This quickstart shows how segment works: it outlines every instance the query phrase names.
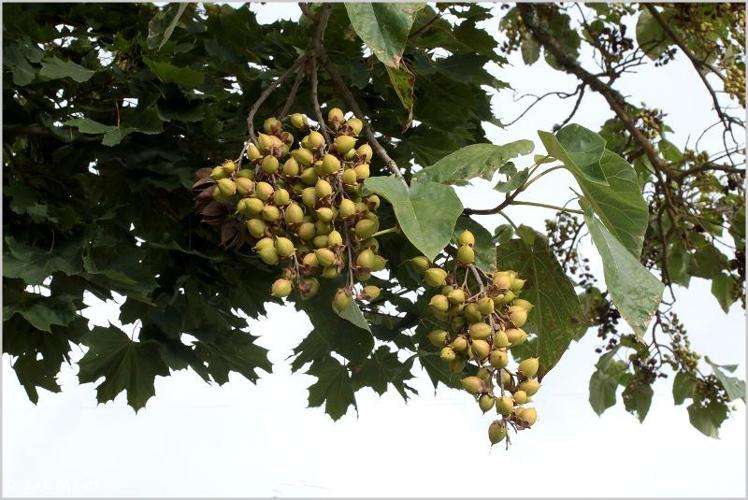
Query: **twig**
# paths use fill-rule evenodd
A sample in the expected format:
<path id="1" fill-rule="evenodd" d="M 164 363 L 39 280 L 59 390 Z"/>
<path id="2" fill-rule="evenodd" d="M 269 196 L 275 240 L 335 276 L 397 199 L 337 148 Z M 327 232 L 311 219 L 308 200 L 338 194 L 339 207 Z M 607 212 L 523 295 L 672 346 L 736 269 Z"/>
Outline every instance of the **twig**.
<path id="1" fill-rule="evenodd" d="M 583 98 L 586 87 L 584 84 L 580 84 L 578 97 L 573 108 L 567 118 L 561 122 L 561 124 L 553 126 L 554 132 L 560 129 L 568 123 L 573 117 L 576 113 L 580 105 Z"/>
<path id="2" fill-rule="evenodd" d="M 283 73 L 265 89 L 251 107 L 248 115 L 247 122 L 249 133 L 249 140 L 254 143 L 256 143 L 256 137 L 253 124 L 254 117 L 259 108 L 275 89 L 303 64 L 307 57 L 305 53 L 297 59 L 291 67 L 290 67 Z"/>
<path id="3" fill-rule="evenodd" d="M 311 92 L 316 118 L 319 124 L 319 130 L 323 135 L 327 145 L 331 144 L 330 139 L 325 122 L 324 117 L 321 111 L 318 95 L 318 68 L 317 59 L 314 54 L 311 58 L 312 65 L 311 74 Z"/>
<path id="4" fill-rule="evenodd" d="M 511 126 L 525 116 L 534 106 L 547 97 L 552 96 L 556 96 L 562 99 L 566 99 L 575 95 L 577 95 L 584 86 L 584 84 L 580 84 L 574 92 L 551 91 L 539 96 L 531 94 L 523 94 L 513 102 L 517 102 L 525 97 L 535 97 L 535 100 L 519 115 L 514 119 L 506 123 L 501 124 L 505 127 Z"/>
<path id="5" fill-rule="evenodd" d="M 289 114 L 290 109 L 294 102 L 299 88 L 304 78 L 304 69 L 302 65 L 297 71 L 296 77 L 293 84 L 283 108 L 279 114 L 278 118 L 281 119 L 285 118 Z"/>
<path id="6" fill-rule="evenodd" d="M 411 39 L 415 38 L 421 34 L 427 29 L 435 22 L 440 19 L 443 13 L 441 11 L 437 11 L 437 13 L 429 20 L 421 26 L 408 37 Z"/>

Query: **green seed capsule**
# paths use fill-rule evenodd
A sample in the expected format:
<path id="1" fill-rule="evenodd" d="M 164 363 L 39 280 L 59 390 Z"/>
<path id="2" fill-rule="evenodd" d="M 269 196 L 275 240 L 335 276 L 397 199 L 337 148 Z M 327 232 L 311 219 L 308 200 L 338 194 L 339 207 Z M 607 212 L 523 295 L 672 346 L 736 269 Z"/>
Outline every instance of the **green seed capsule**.
<path id="1" fill-rule="evenodd" d="M 267 155 L 263 159 L 261 165 L 261 169 L 266 173 L 271 174 L 277 172 L 279 168 L 279 163 L 278 159 L 274 156 Z"/>
<path id="2" fill-rule="evenodd" d="M 292 288 L 292 284 L 289 280 L 280 278 L 282 279 L 278 279 L 273 283 L 271 291 L 272 296 L 277 297 L 286 297 L 291 294 Z"/>

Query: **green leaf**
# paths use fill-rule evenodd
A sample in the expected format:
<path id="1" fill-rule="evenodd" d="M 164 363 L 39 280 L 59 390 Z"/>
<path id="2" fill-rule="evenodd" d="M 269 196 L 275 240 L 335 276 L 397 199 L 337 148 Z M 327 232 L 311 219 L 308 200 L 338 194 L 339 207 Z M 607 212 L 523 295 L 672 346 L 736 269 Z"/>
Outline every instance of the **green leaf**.
<path id="1" fill-rule="evenodd" d="M 562 162 L 578 179 L 582 178 L 602 184 L 608 184 L 599 162 L 605 150 L 606 141 L 599 135 L 577 124 L 570 124 L 560 129 L 555 135 L 549 132 L 538 131 L 538 134 L 548 153 L 550 155 Z"/>
<path id="2" fill-rule="evenodd" d="M 530 154 L 534 147 L 532 141 L 520 140 L 503 145 L 485 144 L 473 144 L 460 149 L 444 157 L 434 164 L 416 173 L 413 177 L 414 181 L 421 182 L 431 181 L 444 184 L 465 185 L 470 179 L 479 178 L 490 180 L 496 171 L 510 160 L 519 156 Z"/>
<path id="3" fill-rule="evenodd" d="M 529 66 L 535 63 L 539 59 L 540 53 L 540 46 L 533 36 L 531 34 L 527 33 L 522 39 L 520 47 L 522 58 L 524 63 Z"/>
<path id="4" fill-rule="evenodd" d="M 622 394 L 624 405 L 627 411 L 637 416 L 640 422 L 643 422 L 651 406 L 651 402 L 653 394 L 653 390 L 651 385 L 643 383 L 635 383 L 627 386 L 624 390 Z"/>
<path id="5" fill-rule="evenodd" d="M 733 289 L 735 282 L 734 278 L 732 276 L 722 273 L 720 273 L 712 278 L 711 292 L 720 304 L 720 306 L 725 313 L 729 312 L 730 307 L 735 300 L 733 296 Z"/>
<path id="6" fill-rule="evenodd" d="M 10 278 L 22 278 L 27 284 L 34 285 L 41 284 L 47 277 L 56 272 L 61 272 L 68 275 L 77 274 L 81 269 L 80 247 L 79 242 L 73 241 L 57 247 L 49 251 L 25 245 L 12 236 L 6 236 L 5 241 L 7 251 L 3 255 L 3 276 Z"/>
<path id="7" fill-rule="evenodd" d="M 39 62 L 41 59 L 42 51 L 31 42 L 27 37 L 23 37 L 20 41 L 12 44 L 5 44 L 3 50 L 3 65 L 7 66 L 11 69 L 13 76 L 13 84 L 20 86 L 25 86 L 32 82 L 35 78 L 35 69 L 29 62 Z"/>
<path id="8" fill-rule="evenodd" d="M 428 258 L 432 261 L 450 241 L 456 221 L 463 210 L 461 202 L 451 187 L 431 182 L 418 182 L 410 189 L 396 177 L 371 177 L 365 181 L 365 188 L 384 197 L 392 206 L 400 226 L 409 241 Z"/>
<path id="9" fill-rule="evenodd" d="M 497 250 L 498 269 L 514 269 L 526 282 L 521 296 L 535 305 L 530 313 L 525 329 L 537 334 L 536 338 L 514 349 L 521 357 L 536 356 L 540 358 L 540 376 L 542 377 L 552 369 L 561 358 L 571 342 L 586 328 L 583 312 L 573 285 L 562 269 L 549 247 L 545 237 L 527 226 L 520 226 L 521 239 L 515 239 L 501 245 Z"/>
<path id="10" fill-rule="evenodd" d="M 636 25 L 636 39 L 639 46 L 642 50 L 650 59 L 655 60 L 664 52 L 671 43 L 670 39 L 661 26 L 647 9 L 642 8 Z M 665 11 L 660 14 L 666 22 L 671 18 L 670 11 Z"/>
<path id="11" fill-rule="evenodd" d="M 705 360 L 711 367 L 715 376 L 720 382 L 724 388 L 730 401 L 740 399 L 745 402 L 746 394 L 746 387 L 744 381 L 736 377 L 732 377 L 726 374 L 721 368 L 732 372 L 738 367 L 734 365 L 719 365 L 711 361 L 706 355 Z"/>
<path id="12" fill-rule="evenodd" d="M 605 149 L 605 141 L 600 135 L 578 125 L 572 124 L 561 129 L 555 137 L 546 132 L 538 132 L 550 154 L 563 162 L 566 168 L 570 170 L 577 180 L 583 193 L 604 224 L 636 258 L 640 255 L 649 216 L 647 205 L 642 195 L 636 173 L 632 166 L 618 155 Z"/>
<path id="13" fill-rule="evenodd" d="M 347 413 L 348 406 L 353 405 L 357 410 L 353 387 L 348 369 L 329 355 L 313 362 L 308 372 L 309 374 L 318 378 L 317 382 L 309 387 L 308 403 L 310 407 L 318 407 L 324 404 L 325 410 L 333 420 L 337 420 Z"/>
<path id="14" fill-rule="evenodd" d="M 719 438 L 719 429 L 723 421 L 727 418 L 728 412 L 727 406 L 721 403 L 713 402 L 706 406 L 703 406 L 699 403 L 693 402 L 688 408 L 689 420 L 692 425 L 702 433 L 708 437 L 715 438 Z"/>
<path id="15" fill-rule="evenodd" d="M 14 362 L 12 366 L 16 373 L 19 381 L 23 386 L 30 400 L 37 405 L 39 396 L 36 388 L 40 387 L 55 393 L 60 392 L 61 389 L 56 379 L 59 370 L 59 366 L 50 366 L 43 360 L 38 360 L 28 356 L 21 356 Z"/>
<path id="16" fill-rule="evenodd" d="M 653 315 L 659 306 L 664 288 L 663 284 L 646 269 L 608 230 L 592 213 L 590 209 L 585 207 L 585 219 L 594 243 L 602 257 L 605 281 L 612 300 L 620 312 L 622 316 L 637 335 L 643 336 Z"/>
<path id="17" fill-rule="evenodd" d="M 195 342 L 194 353 L 208 365 L 208 371 L 214 380 L 220 385 L 229 381 L 229 371 L 237 372 L 252 382 L 257 382 L 258 376 L 256 369 L 261 369 L 269 373 L 272 371 L 272 365 L 267 358 L 267 349 L 259 346 L 253 341 L 258 338 L 238 330 L 223 331 L 218 335 Z"/>
<path id="18" fill-rule="evenodd" d="M 467 229 L 474 235 L 475 239 L 474 251 L 475 253 L 475 266 L 480 269 L 488 273 L 496 271 L 496 250 L 491 233 L 480 224 L 470 217 L 463 214 L 458 218 L 453 235 L 452 242 L 456 244 L 460 234 Z"/>
<path id="19" fill-rule="evenodd" d="M 47 58 L 42 61 L 42 67 L 39 74 L 43 77 L 50 79 L 55 79 L 70 78 L 79 83 L 89 80 L 96 72 L 78 64 L 68 60 L 62 60 L 56 57 Z"/>
<path id="20" fill-rule="evenodd" d="M 64 125 L 77 128 L 81 133 L 90 134 L 107 134 L 118 127 L 103 124 L 88 118 L 76 118 L 64 122 Z"/>
<path id="21" fill-rule="evenodd" d="M 151 70 L 162 82 L 169 83 L 175 83 L 185 88 L 189 89 L 197 87 L 203 83 L 205 75 L 204 73 L 187 67 L 178 67 L 166 62 L 160 62 L 144 57 L 143 60 Z"/>
<path id="22" fill-rule="evenodd" d="M 425 4 L 421 3 L 344 3 L 353 28 L 358 35 L 371 50 L 378 59 L 387 66 L 395 68 L 399 67 L 411 27 L 418 12 Z"/>
<path id="23" fill-rule="evenodd" d="M 364 316 L 356 300 L 352 299 L 342 311 L 338 311 L 337 309 L 333 308 L 337 315 L 361 329 L 371 333 L 371 330 L 368 322 Z"/>
<path id="24" fill-rule="evenodd" d="M 698 385 L 698 379 L 689 373 L 682 371 L 678 371 L 674 377 L 672 390 L 674 402 L 675 405 L 679 405 L 689 398 L 693 399 Z"/>
<path id="25" fill-rule="evenodd" d="M 386 69 L 393 87 L 403 106 L 407 112 L 407 122 L 409 125 L 412 120 L 414 101 L 413 92 L 414 94 L 415 76 L 404 63 L 398 68 L 394 68 L 386 65 Z"/>
<path id="26" fill-rule="evenodd" d="M 324 280 L 318 294 L 306 300 L 299 300 L 296 304 L 308 315 L 314 329 L 308 336 L 320 336 L 313 343 L 318 346 L 323 345 L 327 352 L 334 351 L 348 359 L 355 362 L 362 361 L 368 357 L 374 346 L 374 341 L 369 329 L 363 329 L 357 325 L 363 321 L 368 328 L 368 323 L 364 318 L 355 319 L 355 312 L 351 311 L 351 319 L 342 317 L 333 311 L 332 302 L 336 289 L 336 283 L 330 283 L 329 280 Z M 300 354 L 303 348 L 308 346 L 305 339 L 293 352 Z"/>
<path id="27" fill-rule="evenodd" d="M 96 327 L 82 338 L 82 342 L 90 348 L 78 363 L 80 368 L 78 376 L 80 383 L 95 382 L 103 376 L 104 380 L 97 386 L 97 400 L 101 403 L 113 400 L 120 392 L 127 391 L 127 403 L 137 411 L 145 406 L 148 399 L 155 395 L 154 380 L 156 375 L 166 376 L 170 373 L 160 356 L 157 344 L 150 342 L 138 342 L 131 340 L 124 332 L 113 326 L 107 328 Z"/>
<path id="28" fill-rule="evenodd" d="M 620 375 L 626 371 L 626 364 L 620 361 L 611 361 L 596 370 L 591 376 L 589 384 L 589 400 L 590 404 L 597 415 L 601 415 L 606 409 L 615 405 L 617 388 L 620 382 Z"/>
<path id="29" fill-rule="evenodd" d="M 508 176 L 506 181 L 499 181 L 494 188 L 496 190 L 503 193 L 507 193 L 516 189 L 524 185 L 527 181 L 530 174 L 529 169 L 523 169 L 517 172 L 512 163 L 506 164 L 508 165 L 512 165 L 512 168 L 505 166 L 500 169 L 500 172 Z"/>
<path id="30" fill-rule="evenodd" d="M 18 303 L 12 304 L 4 303 L 3 308 L 4 322 L 15 314 L 19 314 L 35 328 L 52 334 L 52 325 L 66 326 L 76 319 L 77 315 L 77 308 L 69 296 L 58 296 L 46 297 L 35 294 L 24 294 L 22 301 Z"/>
<path id="31" fill-rule="evenodd" d="M 408 400 L 408 391 L 418 394 L 413 388 L 407 385 L 405 381 L 412 378 L 411 370 L 414 357 L 410 357 L 404 362 L 399 361 L 397 354 L 385 346 L 380 346 L 363 364 L 353 370 L 352 383 L 355 391 L 363 387 L 370 387 L 381 396 L 386 392 L 388 384 L 392 384 L 404 400 Z"/>

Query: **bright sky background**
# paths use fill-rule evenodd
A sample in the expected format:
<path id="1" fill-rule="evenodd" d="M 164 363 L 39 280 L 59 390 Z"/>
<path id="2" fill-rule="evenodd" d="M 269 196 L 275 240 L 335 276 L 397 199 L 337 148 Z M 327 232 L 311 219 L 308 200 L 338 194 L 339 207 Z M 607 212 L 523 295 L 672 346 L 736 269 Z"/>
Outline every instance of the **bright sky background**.
<path id="1" fill-rule="evenodd" d="M 484 416 L 466 393 L 442 388 L 436 392 L 423 371 L 412 383 L 421 393 L 406 405 L 394 391 L 380 398 L 368 388 L 357 393 L 359 416 L 353 410 L 335 423 L 320 408 L 306 409 L 307 390 L 315 378 L 291 373 L 286 358 L 312 327 L 304 315 L 288 307 L 270 305 L 267 318 L 251 321 L 251 330 L 269 350 L 275 373 L 264 374 L 256 386 L 236 375 L 224 387 L 208 386 L 193 372 L 182 371 L 156 381 L 156 395 L 137 416 L 126 404 L 124 392 L 112 403 L 96 407 L 94 384 L 78 386 L 75 367 L 64 367 L 60 379 L 64 391 L 55 395 L 40 389 L 39 405 L 31 405 L 10 366 L 9 357 L 3 355 L 3 491 L 6 496 L 453 496 L 465 497 L 494 496 L 745 496 L 745 409 L 741 402 L 732 418 L 723 425 L 720 440 L 708 439 L 690 426 L 685 406 L 673 407 L 670 378 L 657 383 L 652 409 L 642 425 L 619 404 L 598 418 L 588 404 L 588 381 L 597 357 L 594 331 L 572 346 L 533 399 L 540 415 L 534 429 L 515 435 L 509 452 L 500 447 L 490 451 L 486 433 L 492 417 Z M 616 86 L 635 103 L 645 100 L 668 112 L 668 122 L 677 126 L 672 141 L 680 146 L 714 120 L 709 98 L 687 61 L 681 56 L 664 71 L 648 68 L 622 79 Z M 705 281 L 693 278 L 690 290 L 679 289 L 677 310 L 689 331 L 693 349 L 707 353 L 716 363 L 739 363 L 741 375 L 745 366 L 744 312 L 737 306 L 724 316 Z M 494 70 L 494 74 L 522 92 L 544 93 L 549 90 L 573 90 L 577 80 L 550 69 L 542 60 L 528 69 L 515 54 L 510 61 L 516 65 Z M 506 131 L 488 125 L 490 141 L 499 144 L 522 138 L 537 140 L 536 129 L 548 130 L 566 116 L 573 102 L 547 100 Z M 571 179 L 565 172 L 555 172 L 534 185 L 521 199 L 562 204 L 569 198 Z M 611 113 L 601 97 L 588 92 L 574 121 L 595 131 Z M 478 187 L 459 189 L 466 206 L 492 207 L 502 198 L 485 183 Z M 95 325 L 117 324 L 118 306 L 91 299 L 85 313 Z M 261 22 L 301 15 L 296 4 L 252 5 Z M 513 219 L 540 229 L 551 211 L 522 207 L 508 210 Z M 514 103 L 510 92 L 504 92 L 494 97 L 494 113 L 507 120 L 517 115 L 526 102 Z M 480 219 L 490 230 L 502 222 L 498 216 L 487 216 Z M 586 240 L 595 273 L 601 277 L 599 261 Z M 497 33 L 498 17 L 485 23 L 490 32 Z M 470 473 L 487 473 L 485 481 Z"/>

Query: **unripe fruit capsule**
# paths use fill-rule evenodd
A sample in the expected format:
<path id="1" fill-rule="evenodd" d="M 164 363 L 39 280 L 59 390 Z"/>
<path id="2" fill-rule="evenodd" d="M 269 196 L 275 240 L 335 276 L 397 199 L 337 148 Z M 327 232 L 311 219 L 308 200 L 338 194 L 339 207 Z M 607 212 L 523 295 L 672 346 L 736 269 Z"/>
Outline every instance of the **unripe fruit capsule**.
<path id="1" fill-rule="evenodd" d="M 528 358 L 519 363 L 518 369 L 521 374 L 528 378 L 535 377 L 539 369 L 539 362 L 538 358 Z"/>
<path id="2" fill-rule="evenodd" d="M 260 238 L 264 236 L 266 228 L 265 222 L 261 219 L 253 218 L 246 221 L 246 226 L 250 234 L 255 238 Z"/>
<path id="3" fill-rule="evenodd" d="M 368 163 L 364 163 L 357 166 L 353 169 L 356 176 L 356 179 L 360 181 L 368 179 L 370 176 L 370 167 Z"/>
<path id="4" fill-rule="evenodd" d="M 536 422 L 537 418 L 537 412 L 535 408 L 522 408 L 517 412 L 517 416 L 529 426 L 532 426 Z"/>
<path id="5" fill-rule="evenodd" d="M 237 193 L 241 196 L 249 196 L 253 192 L 254 188 L 254 183 L 251 179 L 242 177 L 235 178 L 236 189 Z"/>
<path id="6" fill-rule="evenodd" d="M 279 260 L 278 255 L 276 251 L 273 247 L 268 247 L 258 251 L 258 255 L 265 264 L 273 266 L 278 264 Z"/>
<path id="7" fill-rule="evenodd" d="M 485 413 L 494 407 L 494 398 L 487 394 L 483 394 L 479 399 L 479 406 L 483 413 Z"/>
<path id="8" fill-rule="evenodd" d="M 335 257 L 336 257 L 334 252 L 326 248 L 322 248 L 315 250 L 315 252 L 318 261 L 323 267 L 327 267 L 332 265 L 335 261 Z"/>
<path id="9" fill-rule="evenodd" d="M 508 309 L 508 313 L 510 321 L 518 328 L 521 328 L 526 323 L 527 319 L 527 311 L 523 308 L 519 306 L 510 306 Z"/>
<path id="10" fill-rule="evenodd" d="M 313 244 L 315 248 L 324 248 L 328 247 L 328 239 L 327 235 L 318 235 L 313 238 Z"/>
<path id="11" fill-rule="evenodd" d="M 311 131 L 306 138 L 307 145 L 308 149 L 315 150 L 319 149 L 325 145 L 325 140 L 322 134 L 316 131 Z"/>
<path id="12" fill-rule="evenodd" d="M 449 303 L 447 298 L 443 295 L 438 294 L 433 296 L 430 301 L 429 304 L 432 309 L 437 311 L 446 312 L 449 307 Z"/>
<path id="13" fill-rule="evenodd" d="M 464 245 L 459 247 L 457 254 L 457 260 L 462 264 L 467 266 L 473 264 L 475 260 L 475 254 L 473 248 L 466 245 Z"/>
<path id="14" fill-rule="evenodd" d="M 517 298 L 519 299 L 514 299 L 511 306 L 521 308 L 528 312 L 532 310 L 534 306 L 533 304 L 526 300 Z"/>
<path id="15" fill-rule="evenodd" d="M 258 159 L 262 157 L 262 154 L 258 148 L 258 147 L 253 144 L 251 144 L 247 149 L 246 154 L 247 158 L 251 161 L 257 160 Z"/>
<path id="16" fill-rule="evenodd" d="M 334 217 L 334 213 L 332 209 L 327 207 L 322 207 L 316 210 L 316 214 L 318 219 L 324 222 L 330 222 Z"/>
<path id="17" fill-rule="evenodd" d="M 278 279 L 273 283 L 271 291 L 272 296 L 279 297 L 286 297 L 291 294 L 292 288 L 292 284 L 289 280 L 280 278 L 282 279 Z"/>
<path id="18" fill-rule="evenodd" d="M 265 205 L 262 210 L 262 217 L 265 221 L 269 222 L 273 222 L 279 219 L 281 215 L 278 207 L 271 205 Z"/>
<path id="19" fill-rule="evenodd" d="M 521 344 L 526 341 L 527 337 L 527 333 L 521 329 L 515 328 L 505 330 L 509 342 L 512 347 Z"/>
<path id="20" fill-rule="evenodd" d="M 491 326 L 485 323 L 479 322 L 471 325 L 468 332 L 472 340 L 483 340 L 487 338 L 493 334 L 493 330 Z"/>
<path id="21" fill-rule="evenodd" d="M 524 381 L 519 384 L 519 389 L 523 390 L 528 396 L 532 396 L 538 392 L 540 385 L 536 379 L 531 378 Z"/>
<path id="22" fill-rule="evenodd" d="M 522 404 L 526 404 L 529 399 L 526 392 L 522 390 L 518 390 L 513 394 L 513 398 L 516 403 L 521 405 Z"/>
<path id="23" fill-rule="evenodd" d="M 488 297 L 483 297 L 478 301 L 477 305 L 479 312 L 483 315 L 488 315 L 494 311 L 494 303 L 492 299 Z"/>
<path id="24" fill-rule="evenodd" d="M 440 268 L 434 268 L 426 269 L 424 276 L 424 281 L 428 286 L 433 287 L 444 286 L 447 274 L 446 271 Z"/>
<path id="25" fill-rule="evenodd" d="M 290 176 L 294 177 L 299 175 L 300 171 L 300 167 L 298 162 L 292 157 L 285 161 L 282 169 L 282 173 L 286 176 Z"/>
<path id="26" fill-rule="evenodd" d="M 466 338 L 462 336 L 458 336 L 450 344 L 453 349 L 457 352 L 461 353 L 466 351 L 468 347 L 468 342 Z"/>
<path id="27" fill-rule="evenodd" d="M 300 166 L 309 167 L 312 163 L 314 159 L 313 154 L 307 149 L 300 148 L 292 151 L 291 152 L 292 157 L 297 161 Z"/>
<path id="28" fill-rule="evenodd" d="M 357 136 L 359 135 L 363 127 L 363 122 L 359 119 L 354 117 L 347 120 L 346 124 L 350 127 L 354 135 Z"/>
<path id="29" fill-rule="evenodd" d="M 373 156 L 373 152 L 371 146 L 368 144 L 362 144 L 356 151 L 358 156 L 365 158 L 365 163 L 369 163 Z"/>
<path id="30" fill-rule="evenodd" d="M 237 212 L 245 216 L 253 216 L 259 214 L 264 206 L 264 203 L 260 200 L 256 198 L 245 198 L 240 200 L 237 204 Z"/>
<path id="31" fill-rule="evenodd" d="M 262 238 L 256 243 L 254 248 L 258 251 L 263 249 L 264 248 L 274 247 L 274 241 L 271 239 L 273 238 L 265 237 L 263 238 Z"/>
<path id="32" fill-rule="evenodd" d="M 474 340 L 471 346 L 471 350 L 473 354 L 476 359 L 481 360 L 485 359 L 489 355 L 490 349 L 490 345 L 484 340 Z"/>
<path id="33" fill-rule="evenodd" d="M 340 108 L 334 107 L 329 110 L 327 118 L 329 124 L 335 129 L 344 122 L 344 113 Z"/>
<path id="34" fill-rule="evenodd" d="M 456 304 L 460 304 L 464 303 L 465 299 L 465 292 L 461 289 L 455 289 L 448 293 L 448 298 L 451 303 Z"/>
<path id="35" fill-rule="evenodd" d="M 514 405 L 513 399 L 509 396 L 503 396 L 496 399 L 496 409 L 498 413 L 504 416 L 508 416 L 512 414 Z"/>
<path id="36" fill-rule="evenodd" d="M 489 425 L 488 434 L 489 439 L 492 446 L 502 441 L 506 437 L 507 433 L 506 428 L 498 421 L 494 421 Z"/>
<path id="37" fill-rule="evenodd" d="M 506 351 L 497 349 L 491 352 L 489 358 L 489 363 L 494 367 L 498 369 L 506 367 L 508 364 L 508 356 Z"/>
<path id="38" fill-rule="evenodd" d="M 290 239 L 283 237 L 278 237 L 275 242 L 275 248 L 280 257 L 288 257 L 295 253 L 295 248 L 293 243 Z"/>
<path id="39" fill-rule="evenodd" d="M 463 314 L 468 321 L 472 323 L 480 322 L 482 318 L 482 315 L 478 309 L 477 305 L 473 303 L 466 305 L 463 311 Z"/>
<path id="40" fill-rule="evenodd" d="M 261 133 L 258 136 L 258 141 L 261 152 L 268 152 L 272 149 L 275 144 L 275 139 L 278 139 L 273 136 Z"/>
<path id="41" fill-rule="evenodd" d="M 358 238 L 362 239 L 366 239 L 372 237 L 373 233 L 374 235 L 378 229 L 378 223 L 374 221 L 367 219 L 362 219 L 357 222 L 355 226 L 355 233 Z"/>
<path id="42" fill-rule="evenodd" d="M 373 267 L 375 255 L 373 251 L 369 249 L 365 249 L 358 254 L 356 261 L 357 266 L 370 269 Z"/>
<path id="43" fill-rule="evenodd" d="M 512 283 L 512 279 L 507 272 L 498 272 L 493 274 L 493 283 L 498 289 L 502 290 L 506 290 L 510 288 Z"/>
<path id="44" fill-rule="evenodd" d="M 336 172 L 340 169 L 340 160 L 336 157 L 330 154 L 326 154 L 323 158 L 322 163 L 323 161 L 323 170 L 327 175 L 332 174 Z"/>
<path id="45" fill-rule="evenodd" d="M 302 264 L 311 268 L 316 268 L 319 264 L 315 253 L 312 252 L 305 254 L 302 260 Z"/>
<path id="46" fill-rule="evenodd" d="M 342 246 L 343 244 L 343 239 L 341 233 L 336 230 L 332 230 L 327 236 L 328 236 L 328 246 Z"/>
<path id="47" fill-rule="evenodd" d="M 269 183 L 265 182 L 258 182 L 255 186 L 255 194 L 260 200 L 265 201 L 269 200 L 272 196 L 274 192 L 274 188 Z"/>
<path id="48" fill-rule="evenodd" d="M 450 362 L 455 360 L 456 359 L 456 355 L 454 351 L 449 347 L 443 347 L 440 352 L 440 357 L 443 361 Z"/>
<path id="49" fill-rule="evenodd" d="M 344 155 L 354 147 L 356 142 L 355 138 L 350 136 L 340 135 L 335 138 L 334 143 L 335 148 L 340 154 Z"/>
<path id="50" fill-rule="evenodd" d="M 439 347 L 443 346 L 447 338 L 448 334 L 445 330 L 438 329 L 436 330 L 432 330 L 427 336 L 432 345 Z"/>
<path id="51" fill-rule="evenodd" d="M 472 394 L 477 394 L 481 392 L 483 388 L 483 381 L 479 377 L 475 376 L 469 376 L 464 378 L 463 378 L 461 382 L 464 389 Z"/>
<path id="52" fill-rule="evenodd" d="M 458 358 L 449 362 L 449 367 L 451 372 L 454 373 L 461 373 L 464 369 L 466 363 L 464 359 Z"/>
<path id="53" fill-rule="evenodd" d="M 309 187 L 302 190 L 302 201 L 306 206 L 313 209 L 317 201 L 317 197 L 315 188 Z"/>
<path id="54" fill-rule="evenodd" d="M 285 212 L 285 220 L 287 224 L 300 224 L 303 220 L 304 214 L 303 210 L 299 205 L 295 203 L 291 203 L 286 207 Z"/>
<path id="55" fill-rule="evenodd" d="M 316 234 L 316 230 L 314 224 L 310 222 L 303 222 L 299 227 L 297 233 L 300 239 L 307 241 L 312 240 Z"/>
<path id="56" fill-rule="evenodd" d="M 237 188 L 236 184 L 233 180 L 229 179 L 219 179 L 217 182 L 217 186 L 219 190 L 222 195 L 228 197 L 233 196 L 236 192 Z"/>
<path id="57" fill-rule="evenodd" d="M 510 287 L 512 291 L 517 292 L 518 292 L 524 287 L 525 281 L 525 280 L 517 278 L 513 279 Z"/>
<path id="58" fill-rule="evenodd" d="M 356 214 L 355 205 L 352 200 L 346 198 L 340 201 L 339 208 L 339 213 L 342 218 L 347 218 L 352 216 Z"/>
<path id="59" fill-rule="evenodd" d="M 465 230 L 459 236 L 458 241 L 458 245 L 463 246 L 467 245 L 471 247 L 475 245 L 475 238 L 472 232 Z"/>
<path id="60" fill-rule="evenodd" d="M 505 348 L 509 346 L 510 342 L 506 332 L 502 330 L 494 333 L 493 342 L 494 347 L 499 348 Z"/>
<path id="61" fill-rule="evenodd" d="M 277 118 L 271 117 L 265 120 L 263 126 L 264 131 L 268 134 L 274 134 L 280 131 L 282 126 L 281 122 Z"/>
<path id="62" fill-rule="evenodd" d="M 266 173 L 270 174 L 274 173 L 278 170 L 279 166 L 279 162 L 277 158 L 273 156 L 268 155 L 263 158 L 261 165 L 261 169 Z"/>
<path id="63" fill-rule="evenodd" d="M 295 113 L 289 116 L 289 120 L 292 126 L 298 129 L 303 129 L 308 126 L 306 116 L 300 113 Z"/>
<path id="64" fill-rule="evenodd" d="M 410 260 L 411 265 L 419 272 L 425 272 L 429 267 L 430 263 L 428 259 L 424 256 L 417 256 Z"/>
<path id="65" fill-rule="evenodd" d="M 355 185 L 357 182 L 357 175 L 355 169 L 349 168 L 345 169 L 342 175 L 342 182 L 347 185 Z"/>
<path id="66" fill-rule="evenodd" d="M 371 301 L 375 301 L 379 297 L 381 293 L 381 289 L 374 285 L 368 285 L 363 288 L 362 299 Z"/>
<path id="67" fill-rule="evenodd" d="M 290 195 L 286 189 L 280 188 L 276 190 L 273 196 L 273 202 L 278 206 L 284 206 L 289 204 L 290 200 Z"/>
<path id="68" fill-rule="evenodd" d="M 336 294 L 333 300 L 333 307 L 338 311 L 343 311 L 351 303 L 352 299 L 350 294 L 345 290 L 339 289 Z"/>

